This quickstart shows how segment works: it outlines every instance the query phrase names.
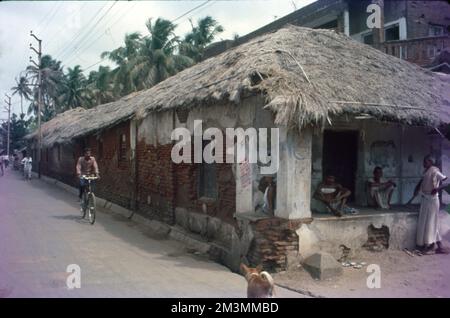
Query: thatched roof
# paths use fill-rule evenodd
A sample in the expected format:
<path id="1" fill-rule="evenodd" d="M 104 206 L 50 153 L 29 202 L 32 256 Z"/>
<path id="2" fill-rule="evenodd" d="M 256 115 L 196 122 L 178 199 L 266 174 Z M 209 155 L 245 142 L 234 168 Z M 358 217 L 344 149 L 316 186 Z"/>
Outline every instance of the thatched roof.
<path id="1" fill-rule="evenodd" d="M 435 125 L 439 121 L 437 110 L 444 102 L 442 91 L 450 90 L 450 85 L 442 81 L 432 73 L 410 63 L 389 55 L 330 30 L 318 30 L 293 26 L 289 26 L 274 33 L 264 35 L 196 65 L 174 76 L 170 79 L 146 91 L 143 104 L 138 113 L 142 117 L 148 112 L 181 107 L 191 107 L 226 99 L 238 103 L 242 94 L 263 92 L 267 98 L 267 107 L 276 113 L 276 122 L 280 124 L 303 126 L 307 124 L 322 124 L 329 118 L 345 114 L 354 114 L 367 113 L 379 119 L 398 121 L 409 124 L 424 124 Z"/>
<path id="2" fill-rule="evenodd" d="M 74 127 L 78 121 L 82 118 L 86 110 L 82 108 L 75 108 L 59 114 L 49 121 L 42 124 L 41 128 L 43 141 L 45 141 L 45 144 L 53 144 L 54 139 L 58 139 L 58 137 L 64 135 L 64 130 L 70 127 Z M 38 132 L 37 130 L 25 136 L 25 139 L 30 139 L 34 138 L 38 136 Z"/>
<path id="3" fill-rule="evenodd" d="M 445 103 L 441 109 L 440 114 L 440 118 L 443 123 L 450 124 L 450 90 L 448 90 L 443 92 L 446 100 Z M 442 80 L 446 82 L 450 85 L 450 74 L 438 73 L 436 73 Z"/>
<path id="4" fill-rule="evenodd" d="M 82 119 L 74 124 L 69 120 L 57 136 L 51 136 L 43 143 L 65 142 L 69 140 L 115 124 L 136 115 L 141 119 L 151 112 L 211 105 L 228 101 L 238 105 L 243 97 L 263 93 L 267 103 L 266 107 L 276 114 L 276 123 L 291 126 L 322 125 L 334 117 L 346 114 L 368 114 L 378 119 L 413 124 L 436 126 L 440 123 L 439 111 L 446 102 L 443 92 L 450 91 L 450 85 L 434 74 L 415 65 L 384 53 L 330 30 L 319 30 L 293 26 L 288 26 L 275 32 L 261 36 L 193 66 L 173 76 L 151 88 L 84 112 Z"/>
<path id="5" fill-rule="evenodd" d="M 98 130 L 107 128 L 128 119 L 134 115 L 136 103 L 131 103 L 127 104 L 128 100 L 138 95 L 140 93 L 133 93 L 116 101 L 105 104 L 89 109 L 78 108 L 61 113 L 51 120 L 42 125 L 42 133 L 43 137 L 42 142 L 44 147 L 52 145 L 56 143 L 62 144 L 71 142 L 74 138 L 78 138 L 92 133 Z M 28 139 L 37 137 L 37 131 L 24 137 Z"/>

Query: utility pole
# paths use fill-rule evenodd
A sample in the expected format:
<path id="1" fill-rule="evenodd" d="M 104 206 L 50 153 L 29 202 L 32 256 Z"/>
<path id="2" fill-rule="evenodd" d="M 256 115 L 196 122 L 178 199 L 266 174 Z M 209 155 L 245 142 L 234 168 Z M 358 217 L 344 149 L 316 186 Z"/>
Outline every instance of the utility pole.
<path id="1" fill-rule="evenodd" d="M 8 113 L 7 132 L 7 155 L 9 159 L 10 151 L 10 123 L 11 115 L 10 117 L 11 111 L 11 97 L 6 94 L 5 95 L 8 100 L 5 100 L 5 103 L 9 106 L 5 108 Z"/>
<path id="2" fill-rule="evenodd" d="M 41 68 L 42 46 L 42 40 L 38 38 L 34 35 L 32 31 L 30 31 L 30 35 L 36 39 L 38 43 L 38 51 L 30 43 L 30 47 L 38 56 L 38 63 L 34 62 L 30 56 L 30 61 L 37 67 L 38 71 L 38 99 L 37 104 L 38 102 L 38 149 L 37 153 L 38 169 L 38 178 L 41 178 L 41 161 L 42 141 L 41 118 L 41 100 L 42 100 L 41 96 L 42 92 L 41 91 L 42 87 L 41 78 Z"/>

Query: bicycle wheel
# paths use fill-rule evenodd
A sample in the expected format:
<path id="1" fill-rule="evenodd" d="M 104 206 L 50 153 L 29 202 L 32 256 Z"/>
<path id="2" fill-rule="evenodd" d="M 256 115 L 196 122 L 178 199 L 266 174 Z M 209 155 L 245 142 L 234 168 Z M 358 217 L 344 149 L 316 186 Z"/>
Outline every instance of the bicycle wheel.
<path id="1" fill-rule="evenodd" d="M 83 191 L 82 195 L 81 204 L 80 203 L 81 207 L 81 211 L 82 219 L 84 219 L 86 215 L 87 207 L 87 196 L 86 192 Z"/>
<path id="2" fill-rule="evenodd" d="M 95 220 L 96 208 L 96 201 L 95 196 L 93 193 L 89 193 L 88 196 L 88 206 L 87 211 L 88 209 L 88 214 L 89 222 L 92 224 L 94 224 Z"/>

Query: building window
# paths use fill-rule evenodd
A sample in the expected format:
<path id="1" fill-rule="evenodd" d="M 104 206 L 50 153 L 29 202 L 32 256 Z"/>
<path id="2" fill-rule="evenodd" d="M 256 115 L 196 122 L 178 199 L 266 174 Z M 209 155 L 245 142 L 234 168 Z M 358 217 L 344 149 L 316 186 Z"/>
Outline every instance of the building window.
<path id="1" fill-rule="evenodd" d="M 396 47 L 395 46 L 391 46 L 391 55 L 396 56 Z"/>
<path id="2" fill-rule="evenodd" d="M 373 33 L 369 33 L 371 34 L 364 35 L 363 38 L 363 43 L 365 44 L 372 45 L 374 43 L 373 40 Z"/>
<path id="3" fill-rule="evenodd" d="M 400 40 L 400 29 L 399 24 L 395 24 L 395 25 L 387 27 L 386 26 L 385 33 L 385 41 L 391 41 Z"/>
<path id="4" fill-rule="evenodd" d="M 407 46 L 401 46 L 399 47 L 400 51 L 400 56 L 398 56 L 402 59 L 406 60 L 408 57 L 407 50 Z"/>
<path id="5" fill-rule="evenodd" d="M 215 163 L 207 164 L 209 163 L 202 163 L 200 167 L 200 172 L 199 193 L 199 197 L 212 198 L 214 199 L 217 198 L 217 171 Z"/>
<path id="6" fill-rule="evenodd" d="M 217 167 L 215 163 L 206 163 L 204 162 L 200 164 L 199 179 L 199 197 L 207 198 L 211 198 L 213 199 L 217 198 L 218 193 L 217 188 Z M 203 143 L 203 150 L 207 144 L 208 143 Z"/>
<path id="7" fill-rule="evenodd" d="M 427 48 L 427 57 L 430 58 L 434 58 L 436 55 L 437 50 L 436 46 L 432 45 L 428 45 Z"/>
<path id="8" fill-rule="evenodd" d="M 429 28 L 429 36 L 439 36 L 444 35 L 445 31 L 445 30 L 444 26 L 440 25 L 430 25 Z"/>
<path id="9" fill-rule="evenodd" d="M 119 145 L 119 152 L 118 150 L 119 158 L 119 162 L 122 162 L 127 160 L 127 151 L 126 136 L 125 134 L 121 134 L 120 136 Z"/>

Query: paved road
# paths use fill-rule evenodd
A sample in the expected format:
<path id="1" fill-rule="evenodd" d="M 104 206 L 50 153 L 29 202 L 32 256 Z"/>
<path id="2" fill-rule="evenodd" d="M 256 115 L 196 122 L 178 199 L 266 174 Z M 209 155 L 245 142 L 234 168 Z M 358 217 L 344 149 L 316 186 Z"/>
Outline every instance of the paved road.
<path id="1" fill-rule="evenodd" d="M 99 213 L 94 226 L 80 219 L 78 204 L 74 195 L 35 179 L 30 182 L 23 181 L 16 171 L 7 170 L 4 177 L 0 177 L 0 297 L 214 297 L 245 297 L 246 283 L 242 276 L 232 273 L 225 267 L 188 253 L 180 243 L 158 237 L 125 218 L 105 213 Z M 81 289 L 68 289 L 66 283 L 67 278 L 70 273 L 66 272 L 68 264 L 78 264 L 81 270 Z M 283 297 L 303 297 L 301 294 L 278 288 L 278 296 Z"/>

